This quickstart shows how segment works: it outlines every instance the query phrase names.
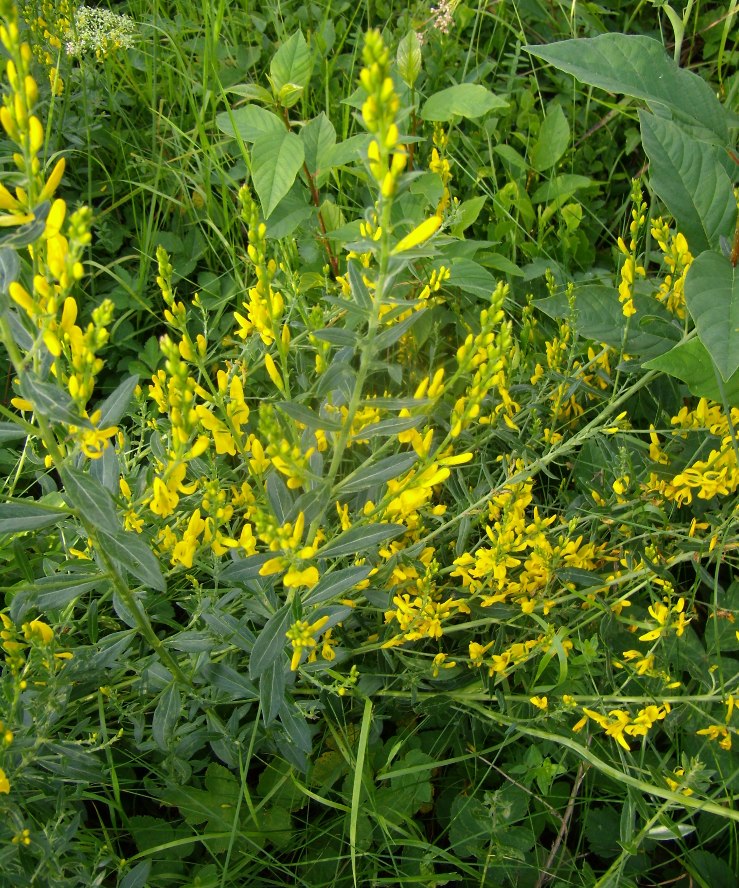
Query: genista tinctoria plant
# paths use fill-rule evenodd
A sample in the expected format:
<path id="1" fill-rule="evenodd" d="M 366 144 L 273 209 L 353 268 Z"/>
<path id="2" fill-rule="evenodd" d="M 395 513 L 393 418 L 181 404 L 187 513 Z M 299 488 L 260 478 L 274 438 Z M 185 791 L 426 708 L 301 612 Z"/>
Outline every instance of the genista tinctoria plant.
<path id="1" fill-rule="evenodd" d="M 87 305 L 84 257 L 93 221 L 86 207 L 71 213 L 60 196 L 66 161 L 47 157 L 31 51 L 20 39 L 14 4 L 0 0 L 6 63 L 0 123 L 14 147 L 14 168 L 0 189 L 1 336 L 12 370 L 14 393 L 0 426 L 4 441 L 22 441 L 17 470 L 4 486 L 0 531 L 29 550 L 28 571 L 7 593 L 2 613 L 3 689 L 0 735 L 0 833 L 17 873 L 27 858 L 51 873 L 77 826 L 54 827 L 45 808 L 52 795 L 69 823 L 79 802 L 64 795 L 68 779 L 94 796 L 109 792 L 117 812 L 141 795 L 174 824 L 162 843 L 240 862 L 284 853 L 299 818 L 330 817 L 357 881 L 364 863 L 357 853 L 366 816 L 370 844 L 393 832 L 419 842 L 418 812 L 461 823 L 475 787 L 464 779 L 438 805 L 430 784 L 416 795 L 395 791 L 393 761 L 406 740 L 383 745 L 380 722 L 438 708 L 474 722 L 502 755 L 510 742 L 544 743 L 656 802 L 641 842 L 669 811 L 732 818 L 704 758 L 729 756 L 736 729 L 736 680 L 719 654 L 739 645 L 716 603 L 702 600 L 688 567 L 704 573 L 736 552 L 736 409 L 705 397 L 685 404 L 676 395 L 648 422 L 637 399 L 661 376 L 633 358 L 640 344 L 627 326 L 645 295 L 677 325 L 685 321 L 685 279 L 693 259 L 685 236 L 664 218 L 647 219 L 639 184 L 633 184 L 630 238 L 619 241 L 620 265 L 607 292 L 615 334 L 588 337 L 574 284 L 559 288 L 550 273 L 544 300 L 516 296 L 503 280 L 461 312 L 455 179 L 450 126 L 465 90 L 438 99 L 428 133 L 410 135 L 408 125 L 421 126 L 379 31 L 365 35 L 355 107 L 359 138 L 343 148 L 368 198 L 344 237 L 328 226 L 330 180 L 295 131 L 296 98 L 310 87 L 310 65 L 253 93 L 282 111 L 242 114 L 239 147 L 252 175 L 232 196 L 245 241 L 243 287 L 228 307 L 225 335 L 204 298 L 181 296 L 171 257 L 160 246 L 152 293 L 162 317 L 161 366 L 147 379 L 125 379 L 105 398 L 99 391 L 114 313 L 111 302 Z M 298 254 L 271 234 L 272 217 L 292 187 L 306 189 L 325 267 L 304 286 Z M 125 861 L 106 839 L 92 854 L 99 874 L 147 879 L 147 849 Z M 269 140 L 279 143 L 286 183 L 264 175 Z M 433 759 L 414 749 L 401 760 L 400 777 L 432 768 Z M 533 833 L 517 846 L 528 867 L 543 866 Z M 706 662 L 690 677 L 684 658 L 701 643 Z M 420 46 L 408 40 L 405 72 L 420 70 Z M 647 228 L 660 250 L 645 256 L 642 243 Z M 429 172 L 435 186 L 419 197 L 416 182 Z M 79 709 L 72 728 L 61 716 L 71 702 Z M 242 124 L 259 119 L 271 132 L 255 134 Z M 301 34 L 290 39 L 297 60 L 307 45 Z M 315 775 L 335 761 L 335 780 Z M 469 744 L 453 760 L 479 757 Z"/>

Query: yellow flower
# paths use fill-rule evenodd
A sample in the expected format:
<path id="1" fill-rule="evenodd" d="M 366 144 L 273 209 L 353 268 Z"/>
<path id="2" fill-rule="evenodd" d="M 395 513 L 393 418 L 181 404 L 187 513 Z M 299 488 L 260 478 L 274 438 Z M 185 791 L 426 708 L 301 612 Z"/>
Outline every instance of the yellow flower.
<path id="1" fill-rule="evenodd" d="M 303 650 L 315 648 L 317 642 L 315 636 L 319 633 L 322 628 L 328 621 L 329 617 L 325 616 L 311 624 L 303 620 L 298 620 L 287 630 L 286 635 L 293 648 L 293 653 L 291 661 L 291 670 L 295 671 L 298 667 L 302 656 Z"/>
<path id="2" fill-rule="evenodd" d="M 548 700 L 546 696 L 532 696 L 530 699 L 530 703 L 543 711 L 548 708 Z"/>
<path id="3" fill-rule="evenodd" d="M 0 793 L 8 794 L 10 791 L 10 784 L 5 772 L 1 767 L 0 770 Z"/>
<path id="4" fill-rule="evenodd" d="M 435 215 L 425 220 L 397 243 L 391 252 L 392 255 L 396 255 L 402 252 L 409 250 L 422 244 L 430 238 L 437 231 L 441 224 L 441 218 Z"/>

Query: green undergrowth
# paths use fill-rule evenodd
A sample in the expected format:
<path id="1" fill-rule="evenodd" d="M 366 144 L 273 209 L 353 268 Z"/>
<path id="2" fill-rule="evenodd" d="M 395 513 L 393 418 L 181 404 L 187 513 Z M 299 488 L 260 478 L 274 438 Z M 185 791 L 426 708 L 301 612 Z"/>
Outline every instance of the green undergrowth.
<path id="1" fill-rule="evenodd" d="M 700 3 L 381 3 L 127 3 L 89 9 L 67 2 L 0 2 L 4 64 L 0 151 L 0 336 L 6 389 L 0 411 L 0 813 L 0 886 L 93 886 L 564 886 L 733 885 L 739 862 L 737 797 L 739 385 L 736 5 Z"/>

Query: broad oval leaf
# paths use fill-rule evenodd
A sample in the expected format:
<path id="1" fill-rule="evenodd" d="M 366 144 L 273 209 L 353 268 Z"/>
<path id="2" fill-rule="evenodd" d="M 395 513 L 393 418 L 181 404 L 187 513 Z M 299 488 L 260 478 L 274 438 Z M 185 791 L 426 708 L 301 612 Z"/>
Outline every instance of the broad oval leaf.
<path id="1" fill-rule="evenodd" d="M 717 157 L 719 149 L 693 138 L 672 121 L 640 110 L 639 115 L 644 149 L 650 161 L 649 172 L 650 183 L 676 221 L 678 229 L 687 239 L 688 245 L 694 255 L 712 247 L 718 247 L 721 235 L 728 235 L 733 231 L 736 206 L 731 180 Z"/>
<path id="2" fill-rule="evenodd" d="M 265 219 L 269 217 L 280 201 L 290 190 L 304 161 L 304 150 L 303 143 L 299 137 L 283 128 L 281 132 L 266 133 L 255 139 L 251 159 L 252 166 L 251 170 L 254 187 L 259 197 Z"/>
<path id="3" fill-rule="evenodd" d="M 273 58 L 270 65 L 270 78 L 275 92 L 279 93 L 286 85 L 291 84 L 304 88 L 308 86 L 312 68 L 312 59 L 310 51 L 302 32 L 298 31 L 283 43 Z"/>
<path id="4" fill-rule="evenodd" d="M 412 29 L 399 41 L 396 57 L 398 72 L 405 83 L 409 88 L 413 87 L 420 74 L 422 66 L 422 58 L 421 45 L 416 31 Z"/>
<path id="5" fill-rule="evenodd" d="M 474 119 L 480 117 L 493 110 L 500 110 L 508 108 L 508 102 L 496 95 L 480 84 L 462 83 L 442 90 L 429 97 L 424 104 L 420 113 L 421 118 L 428 121 L 437 121 L 444 122 L 452 119 L 456 116 Z"/>
<path id="6" fill-rule="evenodd" d="M 579 38 L 556 42 L 546 46 L 524 46 L 525 50 L 586 83 L 614 93 L 621 93 L 645 100 L 649 104 L 666 105 L 678 116 L 704 127 L 716 135 L 720 144 L 726 144 L 729 139 L 726 112 L 707 83 L 698 75 L 677 66 L 666 53 L 662 44 L 647 36 L 609 33 L 590 38 Z"/>
<path id="7" fill-rule="evenodd" d="M 737 268 L 731 265 L 730 261 L 719 253 L 707 251 L 696 258 L 691 265 L 685 280 L 685 297 L 687 306 L 694 321 L 700 339 L 718 368 L 723 380 L 727 382 L 739 367 L 739 284 Z"/>
<path id="8" fill-rule="evenodd" d="M 336 142 L 336 133 L 333 125 L 325 113 L 321 112 L 318 116 L 307 123 L 300 131 L 300 137 L 304 146 L 305 163 L 311 175 L 316 177 L 330 169 L 331 154 Z"/>
<path id="9" fill-rule="evenodd" d="M 216 117 L 216 124 L 222 132 L 234 138 L 240 137 L 243 142 L 251 143 L 255 141 L 261 136 L 272 133 L 280 133 L 286 131 L 284 122 L 275 114 L 257 105 L 247 105 L 236 109 L 219 113 Z"/>
<path id="10" fill-rule="evenodd" d="M 375 524 L 353 527 L 333 540 L 316 554 L 322 558 L 337 557 L 366 552 L 373 547 L 396 537 L 407 531 L 406 526 L 391 523 L 387 524 Z"/>
<path id="11" fill-rule="evenodd" d="M 554 166 L 561 159 L 570 144 L 570 129 L 562 108 L 558 105 L 553 105 L 547 113 L 542 122 L 537 139 L 532 148 L 529 158 L 532 168 L 538 172 L 542 172 Z"/>
<path id="12" fill-rule="evenodd" d="M 716 368 L 710 355 L 701 341 L 697 337 L 689 341 L 678 344 L 674 348 L 643 365 L 647 369 L 659 370 L 684 382 L 693 396 L 709 398 L 721 403 L 725 397 L 729 404 L 734 407 L 739 407 L 739 371 L 735 372 L 723 385 L 723 391 L 719 387 Z"/>

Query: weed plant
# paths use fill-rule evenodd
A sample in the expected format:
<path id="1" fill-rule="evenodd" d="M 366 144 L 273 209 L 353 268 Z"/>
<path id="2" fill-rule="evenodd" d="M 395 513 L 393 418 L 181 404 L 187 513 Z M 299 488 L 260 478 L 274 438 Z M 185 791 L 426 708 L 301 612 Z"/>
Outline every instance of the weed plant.
<path id="1" fill-rule="evenodd" d="M 552 3 L 248 3 L 132 2 L 107 8 L 0 0 L 3 64 L 0 155 L 0 337 L 7 380 L 0 422 L 0 647 L 0 886 L 82 886 L 540 886 L 733 885 L 739 868 L 737 735 L 739 404 L 736 4 Z"/>

